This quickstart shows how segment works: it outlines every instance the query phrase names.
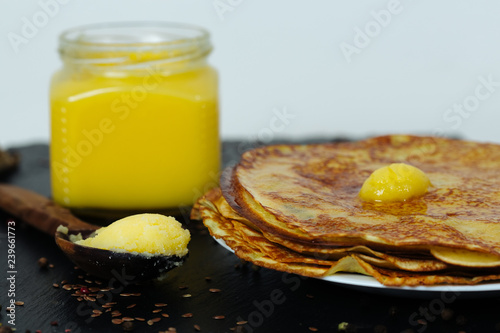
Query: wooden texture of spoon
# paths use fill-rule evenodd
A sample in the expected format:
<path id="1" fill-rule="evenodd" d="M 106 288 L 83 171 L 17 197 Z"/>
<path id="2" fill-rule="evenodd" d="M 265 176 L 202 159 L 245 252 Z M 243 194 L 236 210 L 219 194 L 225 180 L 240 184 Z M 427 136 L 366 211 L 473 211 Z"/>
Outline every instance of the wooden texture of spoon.
<path id="1" fill-rule="evenodd" d="M 43 232 L 55 237 L 55 241 L 68 258 L 85 271 L 95 276 L 108 279 L 113 277 L 124 284 L 147 281 L 161 276 L 170 270 L 182 264 L 186 257 L 154 255 L 150 256 L 139 254 L 106 250 L 79 245 L 69 241 L 68 236 L 56 230 L 61 224 L 69 229 L 68 234 L 75 234 L 81 233 L 84 240 L 100 227 L 82 221 L 76 217 L 67 209 L 59 206 L 49 199 L 34 192 L 12 185 L 0 184 L 0 208 L 13 216 L 18 218 Z"/>

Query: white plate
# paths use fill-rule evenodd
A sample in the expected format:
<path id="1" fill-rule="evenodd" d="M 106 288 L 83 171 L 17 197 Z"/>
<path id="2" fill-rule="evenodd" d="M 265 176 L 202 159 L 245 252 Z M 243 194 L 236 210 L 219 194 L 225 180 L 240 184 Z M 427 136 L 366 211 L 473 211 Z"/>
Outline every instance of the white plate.
<path id="1" fill-rule="evenodd" d="M 336 274 L 318 279 L 339 285 L 344 287 L 366 292 L 402 297 L 425 298 L 440 298 L 444 301 L 452 301 L 458 298 L 472 298 L 495 297 L 500 295 L 500 283 L 496 282 L 492 283 L 484 283 L 472 286 L 468 285 L 447 285 L 425 286 L 419 286 L 411 287 L 407 286 L 399 287 L 390 287 L 380 284 L 377 280 L 372 277 L 358 274 L 348 273 L 336 273 Z M 229 251 L 234 252 L 222 239 L 214 238 L 219 244 Z"/>

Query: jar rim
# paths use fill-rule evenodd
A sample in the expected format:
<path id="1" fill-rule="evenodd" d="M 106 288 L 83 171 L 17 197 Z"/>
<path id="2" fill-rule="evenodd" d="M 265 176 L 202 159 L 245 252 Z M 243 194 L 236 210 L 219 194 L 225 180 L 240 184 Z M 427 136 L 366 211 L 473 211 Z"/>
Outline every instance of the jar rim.
<path id="1" fill-rule="evenodd" d="M 155 21 L 131 21 L 125 22 L 99 23 L 80 26 L 63 31 L 59 38 L 59 51 L 63 59 L 78 63 L 96 64 L 111 63 L 129 63 L 130 58 L 125 55 L 132 53 L 137 54 L 145 53 L 159 55 L 163 60 L 174 61 L 203 57 L 209 54 L 212 49 L 209 32 L 204 28 L 194 25 L 182 23 Z"/>

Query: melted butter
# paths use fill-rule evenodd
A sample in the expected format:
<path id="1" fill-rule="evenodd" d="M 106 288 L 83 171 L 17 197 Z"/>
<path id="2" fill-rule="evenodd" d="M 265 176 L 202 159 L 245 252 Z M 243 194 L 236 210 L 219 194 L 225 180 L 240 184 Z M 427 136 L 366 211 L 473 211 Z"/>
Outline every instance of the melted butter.
<path id="1" fill-rule="evenodd" d="M 427 192 L 431 182 L 425 173 L 416 167 L 403 163 L 394 163 L 392 164 L 375 170 L 365 181 L 359 193 L 361 199 L 368 202 L 396 202 L 405 201 L 409 199 L 423 196 Z"/>

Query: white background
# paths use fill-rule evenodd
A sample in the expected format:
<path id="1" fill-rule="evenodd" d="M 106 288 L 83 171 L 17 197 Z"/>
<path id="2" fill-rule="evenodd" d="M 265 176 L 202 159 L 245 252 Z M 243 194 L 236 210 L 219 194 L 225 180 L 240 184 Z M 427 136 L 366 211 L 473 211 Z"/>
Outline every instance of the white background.
<path id="1" fill-rule="evenodd" d="M 57 37 L 64 29 L 88 23 L 137 20 L 157 20 L 192 23 L 203 26 L 211 32 L 215 49 L 209 60 L 220 72 L 221 138 L 264 139 L 285 137 L 298 139 L 313 136 L 332 137 L 342 135 L 355 138 L 378 134 L 400 133 L 460 135 L 467 139 L 500 142 L 500 1 L 420 0 L 360 1 L 164 0 L 58 0 L 23 1 L 0 0 L 0 146 L 5 147 L 49 140 L 48 88 L 51 75 L 60 65 L 57 49 Z M 57 3 L 47 21 L 41 23 L 36 34 L 15 48 L 9 40 L 15 34 L 21 36 L 26 21 L 43 18 L 44 4 Z M 273 119 L 277 113 L 286 113 L 290 117 L 280 123 Z M 341 50 L 355 47 L 357 52 L 349 55 Z"/>

